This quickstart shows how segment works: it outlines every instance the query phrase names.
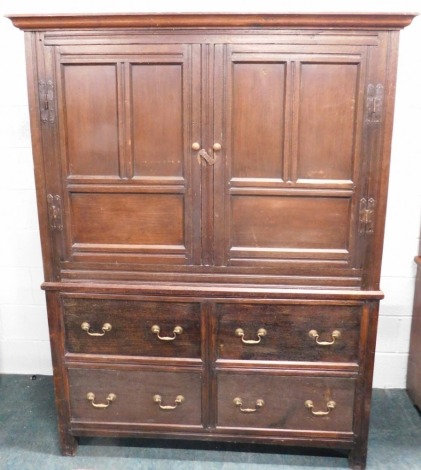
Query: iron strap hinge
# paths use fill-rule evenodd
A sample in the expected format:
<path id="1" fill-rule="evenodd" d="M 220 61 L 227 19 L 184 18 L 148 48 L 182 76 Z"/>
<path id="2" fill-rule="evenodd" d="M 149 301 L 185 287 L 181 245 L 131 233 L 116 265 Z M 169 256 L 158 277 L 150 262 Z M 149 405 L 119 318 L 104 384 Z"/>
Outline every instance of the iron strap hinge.
<path id="1" fill-rule="evenodd" d="M 375 202 L 375 198 L 362 198 L 360 201 L 359 232 L 362 233 L 369 233 L 369 234 L 373 233 L 374 229 Z"/>
<path id="2" fill-rule="evenodd" d="M 366 114 L 365 121 L 370 124 L 374 124 L 382 122 L 383 112 L 383 106 L 384 88 L 382 84 L 378 84 L 376 85 L 372 84 L 368 84 L 367 90 L 366 105 Z"/>
<path id="3" fill-rule="evenodd" d="M 40 118 L 42 123 L 46 124 L 55 122 L 56 114 L 54 96 L 54 85 L 52 80 L 40 80 L 38 83 L 40 106 Z"/>
<path id="4" fill-rule="evenodd" d="M 62 219 L 62 215 L 61 196 L 57 195 L 48 194 L 47 197 L 48 209 L 49 225 L 51 230 L 62 231 L 63 229 Z"/>

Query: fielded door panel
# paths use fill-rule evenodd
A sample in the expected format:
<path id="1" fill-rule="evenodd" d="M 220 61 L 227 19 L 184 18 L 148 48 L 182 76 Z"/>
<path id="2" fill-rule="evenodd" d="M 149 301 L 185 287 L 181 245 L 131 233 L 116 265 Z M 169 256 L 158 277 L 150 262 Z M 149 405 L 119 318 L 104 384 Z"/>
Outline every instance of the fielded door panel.
<path id="1" fill-rule="evenodd" d="M 198 91 L 200 84 L 200 70 L 196 70 L 194 45 L 154 45 L 64 46 L 58 49 L 56 65 L 58 100 L 63 105 L 59 112 L 63 179 L 65 183 L 65 215 L 66 259 L 72 261 L 97 262 L 138 262 L 148 264 L 196 264 L 200 262 L 200 165 L 192 165 L 191 140 L 200 140 L 200 99 Z"/>
<path id="2" fill-rule="evenodd" d="M 296 266 L 317 266 L 351 268 L 357 265 L 357 246 L 359 201 L 365 182 L 361 174 L 361 134 L 363 118 L 365 58 L 363 49 L 353 48 L 337 50 L 333 47 L 313 47 L 311 54 L 305 54 L 305 46 L 288 47 L 269 45 L 227 45 L 224 67 L 226 78 L 225 87 L 221 92 L 225 106 L 223 115 L 225 159 L 217 169 L 217 184 L 221 189 L 216 201 L 216 232 L 220 243 L 216 258 L 218 264 L 236 266 L 279 266 L 288 264 L 290 272 Z"/>

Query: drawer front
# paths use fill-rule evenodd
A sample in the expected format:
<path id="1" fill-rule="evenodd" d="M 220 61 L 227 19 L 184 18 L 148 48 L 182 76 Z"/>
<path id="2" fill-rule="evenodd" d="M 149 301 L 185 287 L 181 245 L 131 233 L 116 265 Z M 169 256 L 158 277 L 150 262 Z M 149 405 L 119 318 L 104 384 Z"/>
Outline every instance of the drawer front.
<path id="1" fill-rule="evenodd" d="M 200 310 L 200 304 L 196 303 L 157 302 L 105 299 L 63 298 L 64 317 L 67 351 L 74 353 L 130 355 L 141 356 L 201 358 Z"/>
<path id="2" fill-rule="evenodd" d="M 197 372 L 168 372 L 98 369 L 75 369 L 69 369 L 70 393 L 72 420 L 79 422 L 105 422 L 184 425 L 201 425 L 201 374 Z"/>
<path id="3" fill-rule="evenodd" d="M 218 402 L 217 427 L 224 428 L 256 428 L 265 429 L 352 432 L 355 380 L 351 378 L 313 377 L 286 376 L 246 373 L 219 372 L 217 379 L 217 398 Z"/>
<path id="4" fill-rule="evenodd" d="M 218 304 L 216 308 L 216 351 L 217 359 L 298 361 L 354 362 L 358 362 L 358 352 L 362 306 L 302 305 L 285 305 L 239 304 Z"/>

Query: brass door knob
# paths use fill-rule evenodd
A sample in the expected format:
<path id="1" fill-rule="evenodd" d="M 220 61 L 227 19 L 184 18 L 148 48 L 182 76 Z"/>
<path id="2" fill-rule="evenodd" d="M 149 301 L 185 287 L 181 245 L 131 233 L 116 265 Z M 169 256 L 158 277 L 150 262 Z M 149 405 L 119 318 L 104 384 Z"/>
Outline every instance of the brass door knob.
<path id="1" fill-rule="evenodd" d="M 200 143 L 196 142 L 195 141 L 192 145 L 192 149 L 195 150 L 200 150 L 201 146 L 200 147 Z"/>
<path id="2" fill-rule="evenodd" d="M 213 150 L 216 151 L 220 151 L 222 147 L 220 143 L 215 143 L 213 146 Z"/>

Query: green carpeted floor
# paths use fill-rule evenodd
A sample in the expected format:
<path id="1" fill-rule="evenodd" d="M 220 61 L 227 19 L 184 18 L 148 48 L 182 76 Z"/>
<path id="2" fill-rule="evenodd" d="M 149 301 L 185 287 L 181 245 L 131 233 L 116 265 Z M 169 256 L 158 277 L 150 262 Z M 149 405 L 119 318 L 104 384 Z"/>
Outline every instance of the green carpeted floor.
<path id="1" fill-rule="evenodd" d="M 251 470 L 344 469 L 348 468 L 347 460 L 344 456 L 322 453 L 318 454 L 289 451 L 281 447 L 192 442 L 169 440 L 112 439 L 86 438 L 81 439 L 76 457 L 61 457 L 57 442 L 56 418 L 51 377 L 39 376 L 0 375 L 0 470 L 45 470 L 49 469 L 60 470 L 191 470 L 196 469 L 223 470 Z M 421 415 L 412 405 L 404 390 L 378 390 L 374 390 L 369 445 L 368 469 L 391 470 L 421 470 Z"/>

